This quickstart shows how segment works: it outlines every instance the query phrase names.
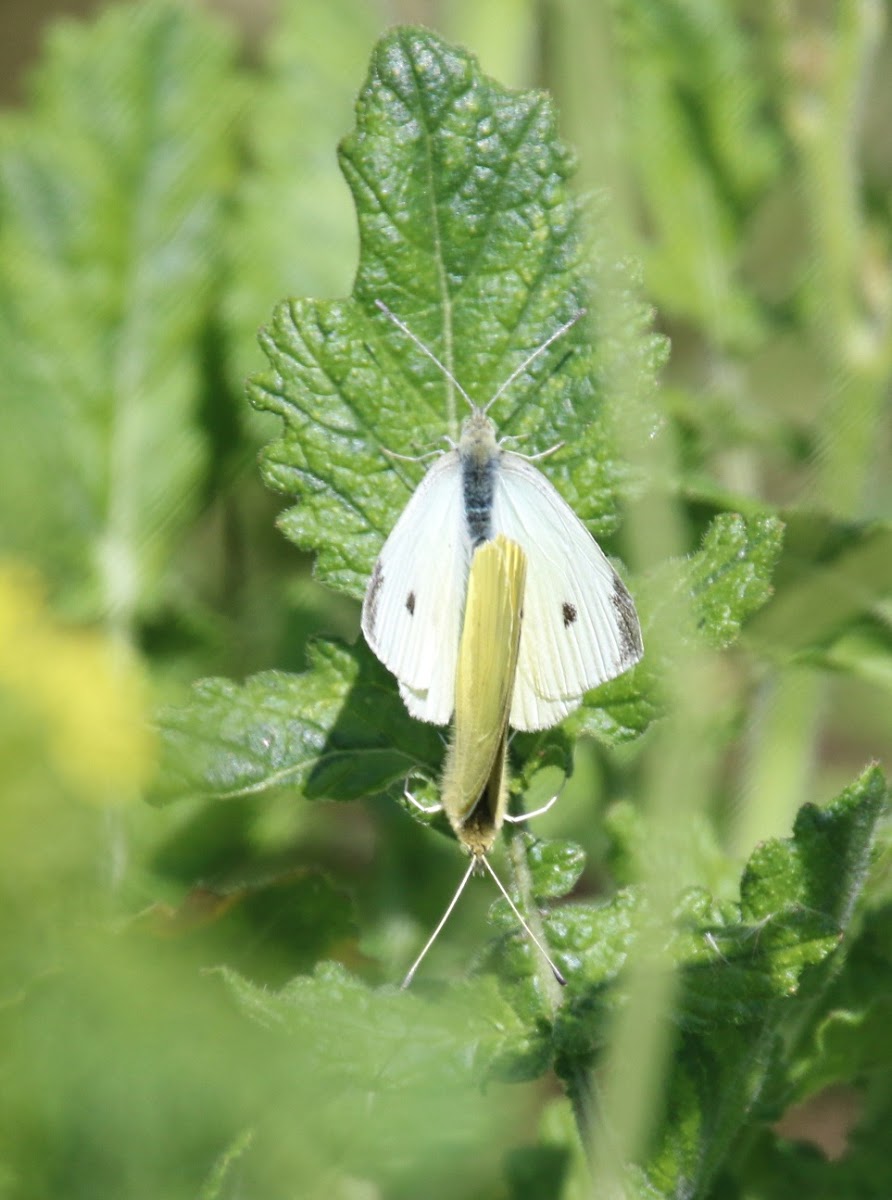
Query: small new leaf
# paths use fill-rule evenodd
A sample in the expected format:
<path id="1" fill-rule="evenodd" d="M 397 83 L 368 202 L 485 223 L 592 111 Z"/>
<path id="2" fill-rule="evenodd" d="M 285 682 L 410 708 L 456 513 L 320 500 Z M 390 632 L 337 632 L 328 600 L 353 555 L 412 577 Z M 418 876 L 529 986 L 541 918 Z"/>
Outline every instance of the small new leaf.
<path id="1" fill-rule="evenodd" d="M 733 514 L 722 514 L 714 520 L 707 533 L 700 551 L 691 561 L 689 579 L 699 627 L 707 641 L 718 647 L 730 645 L 739 635 L 742 623 L 768 600 L 772 593 L 770 579 L 781 550 L 783 531 L 782 521 L 770 516 L 748 518 Z"/>

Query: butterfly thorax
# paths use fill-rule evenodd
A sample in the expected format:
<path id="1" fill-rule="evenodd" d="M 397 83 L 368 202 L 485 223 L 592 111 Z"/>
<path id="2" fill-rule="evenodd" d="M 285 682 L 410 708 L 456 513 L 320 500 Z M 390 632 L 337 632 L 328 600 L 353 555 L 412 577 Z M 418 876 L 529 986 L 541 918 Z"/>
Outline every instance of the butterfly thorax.
<path id="1" fill-rule="evenodd" d="M 493 422 L 482 410 L 475 410 L 464 422 L 458 447 L 461 464 L 463 495 L 465 516 L 472 544 L 476 546 L 492 537 L 492 513 L 494 490 L 501 451 L 499 447 Z"/>

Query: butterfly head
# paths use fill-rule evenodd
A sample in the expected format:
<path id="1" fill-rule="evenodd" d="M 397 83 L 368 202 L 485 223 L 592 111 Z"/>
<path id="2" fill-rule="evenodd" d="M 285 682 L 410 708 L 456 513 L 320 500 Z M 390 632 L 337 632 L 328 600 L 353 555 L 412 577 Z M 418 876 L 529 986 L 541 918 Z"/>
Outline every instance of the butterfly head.
<path id="1" fill-rule="evenodd" d="M 499 450 L 495 425 L 482 409 L 475 407 L 463 423 L 458 447 L 461 459 L 484 465 L 498 456 Z"/>

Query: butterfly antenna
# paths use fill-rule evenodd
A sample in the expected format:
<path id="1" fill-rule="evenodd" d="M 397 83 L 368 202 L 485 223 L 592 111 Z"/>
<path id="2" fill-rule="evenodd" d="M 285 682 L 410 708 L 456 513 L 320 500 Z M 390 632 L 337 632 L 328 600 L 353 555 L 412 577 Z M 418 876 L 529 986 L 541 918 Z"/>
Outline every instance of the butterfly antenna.
<path id="1" fill-rule="evenodd" d="M 468 394 L 452 373 L 441 361 L 400 318 L 395 315 L 381 299 L 375 299 L 375 303 L 379 310 L 401 330 L 442 372 L 464 398 L 472 410 L 476 407 Z"/>
<path id="2" fill-rule="evenodd" d="M 476 866 L 476 859 L 472 858 L 468 868 L 445 912 L 422 950 L 406 975 L 401 985 L 401 990 L 409 987 L 418 968 L 446 923 L 468 882 Z"/>
<path id="3" fill-rule="evenodd" d="M 566 984 L 566 980 L 528 924 L 517 908 L 498 876 L 485 856 L 481 856 L 481 860 L 493 879 L 526 933 L 542 954 L 552 971 L 556 980 L 562 986 Z"/>
<path id="4" fill-rule="evenodd" d="M 582 307 L 569 320 L 552 334 L 535 350 L 530 354 L 502 384 L 484 408 L 486 413 L 496 401 L 527 368 L 532 362 L 542 354 L 557 340 L 573 327 L 578 320 L 585 314 L 586 310 Z"/>

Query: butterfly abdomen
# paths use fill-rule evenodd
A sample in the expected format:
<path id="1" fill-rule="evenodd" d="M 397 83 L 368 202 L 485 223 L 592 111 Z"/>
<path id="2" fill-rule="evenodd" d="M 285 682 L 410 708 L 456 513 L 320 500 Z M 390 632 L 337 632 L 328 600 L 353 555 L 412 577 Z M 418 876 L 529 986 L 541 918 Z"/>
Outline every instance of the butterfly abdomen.
<path id="1" fill-rule="evenodd" d="M 481 412 L 474 412 L 465 423 L 459 445 L 461 465 L 464 512 L 472 546 L 476 547 L 492 538 L 492 517 L 493 501 L 496 479 L 501 454 L 491 420 Z"/>

